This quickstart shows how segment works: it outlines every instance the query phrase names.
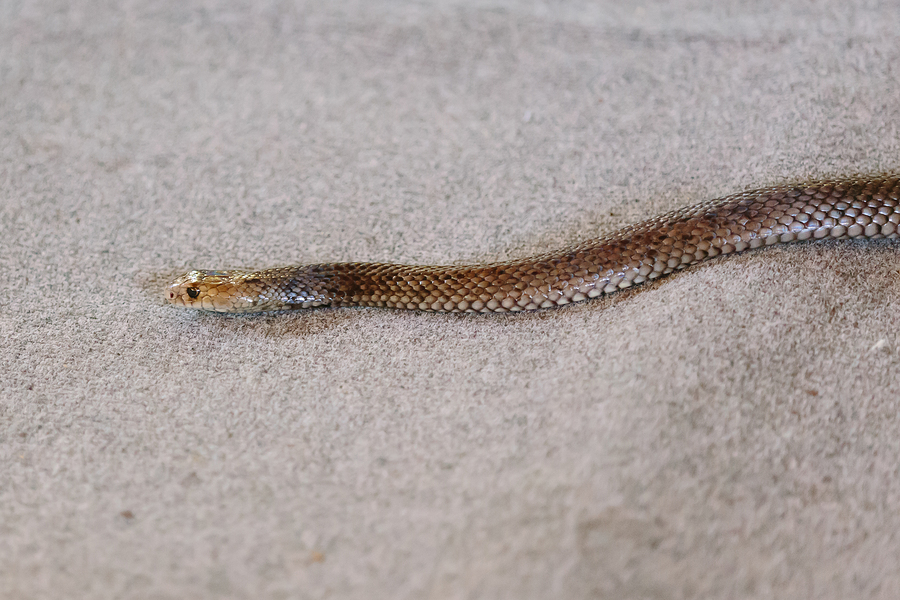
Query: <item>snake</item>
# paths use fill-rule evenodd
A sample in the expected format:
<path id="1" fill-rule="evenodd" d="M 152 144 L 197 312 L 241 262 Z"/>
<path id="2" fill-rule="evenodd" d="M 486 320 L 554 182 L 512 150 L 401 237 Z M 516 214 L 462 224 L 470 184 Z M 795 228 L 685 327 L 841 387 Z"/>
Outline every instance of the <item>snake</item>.
<path id="1" fill-rule="evenodd" d="M 224 313 L 240 313 L 328 307 L 382 307 L 420 311 L 496 313 L 526 311 L 560 306 L 609 294 L 664 276 L 718 256 L 785 243 L 846 238 L 896 239 L 900 232 L 900 174 L 883 174 L 815 180 L 746 191 L 676 210 L 563 249 L 523 259 L 483 264 L 438 266 L 361 262 L 320 263 L 255 270 L 192 270 L 169 284 L 164 297 L 174 306 Z"/>

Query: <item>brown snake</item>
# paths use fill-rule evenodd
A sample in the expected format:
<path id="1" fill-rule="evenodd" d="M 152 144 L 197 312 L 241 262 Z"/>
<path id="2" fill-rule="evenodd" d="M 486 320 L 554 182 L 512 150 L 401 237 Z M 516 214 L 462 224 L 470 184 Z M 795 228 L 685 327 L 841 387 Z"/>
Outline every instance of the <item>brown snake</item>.
<path id="1" fill-rule="evenodd" d="M 173 305 L 217 312 L 251 312 L 320 307 L 370 306 L 446 312 L 511 312 L 557 306 L 589 299 L 669 274 L 712 257 L 780 243 L 825 238 L 897 238 L 900 221 L 900 175 L 881 175 L 817 181 L 748 191 L 671 212 L 562 250 L 526 259 L 482 265 L 448 266 L 416 266 L 376 263 L 332 263 L 285 267 L 256 271 L 192 271 L 174 281 L 166 290 L 166 299 Z"/>

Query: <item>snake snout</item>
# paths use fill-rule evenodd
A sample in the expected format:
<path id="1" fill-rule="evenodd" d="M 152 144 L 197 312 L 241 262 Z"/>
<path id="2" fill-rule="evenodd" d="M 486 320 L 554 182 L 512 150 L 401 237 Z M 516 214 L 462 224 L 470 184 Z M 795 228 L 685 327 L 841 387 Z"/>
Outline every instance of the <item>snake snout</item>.
<path id="1" fill-rule="evenodd" d="M 184 284 L 175 283 L 167 287 L 164 292 L 164 297 L 167 302 L 175 306 L 192 307 L 192 303 L 190 298 L 187 294 L 191 288 L 186 288 Z"/>
<path id="2" fill-rule="evenodd" d="M 167 286 L 164 292 L 164 297 L 168 303 L 178 306 L 198 308 L 197 304 L 193 301 L 199 296 L 199 281 L 202 280 L 202 272 L 192 271 L 180 277 Z"/>

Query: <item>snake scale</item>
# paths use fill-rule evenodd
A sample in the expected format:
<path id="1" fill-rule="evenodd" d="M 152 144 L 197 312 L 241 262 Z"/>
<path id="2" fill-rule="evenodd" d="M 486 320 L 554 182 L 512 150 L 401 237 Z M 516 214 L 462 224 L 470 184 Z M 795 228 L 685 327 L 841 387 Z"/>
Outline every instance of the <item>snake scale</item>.
<path id="1" fill-rule="evenodd" d="M 897 238 L 900 218 L 900 175 L 882 175 L 813 181 L 744 192 L 677 210 L 624 228 L 603 237 L 585 241 L 559 251 L 525 259 L 481 265 L 427 266 L 375 263 L 327 263 L 248 271 L 193 270 L 176 280 L 166 289 L 166 298 L 172 305 L 218 312 L 254 312 L 320 307 L 366 306 L 444 312 L 512 312 L 558 306 L 607 294 L 672 273 L 710 258 L 759 247 L 804 240 L 856 238 Z"/>

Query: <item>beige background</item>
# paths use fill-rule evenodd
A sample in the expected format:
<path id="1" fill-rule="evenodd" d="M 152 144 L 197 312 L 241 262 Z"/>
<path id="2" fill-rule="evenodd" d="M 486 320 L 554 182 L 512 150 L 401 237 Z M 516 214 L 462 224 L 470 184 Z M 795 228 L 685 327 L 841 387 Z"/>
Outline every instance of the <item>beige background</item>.
<path id="1" fill-rule="evenodd" d="M 517 316 L 452 316 L 363 309 L 233 318 L 179 311 L 163 304 L 165 280 L 189 268 L 255 267 L 336 260 L 439 262 L 506 259 L 543 251 L 670 209 L 741 190 L 798 179 L 900 168 L 900 8 L 891 2 L 774 2 L 556 3 L 535 1 L 367 2 L 0 2 L 0 598 L 24 598 L 894 598 L 900 596 L 900 248 L 895 242 L 802 244 L 715 261 L 619 297 Z"/>

